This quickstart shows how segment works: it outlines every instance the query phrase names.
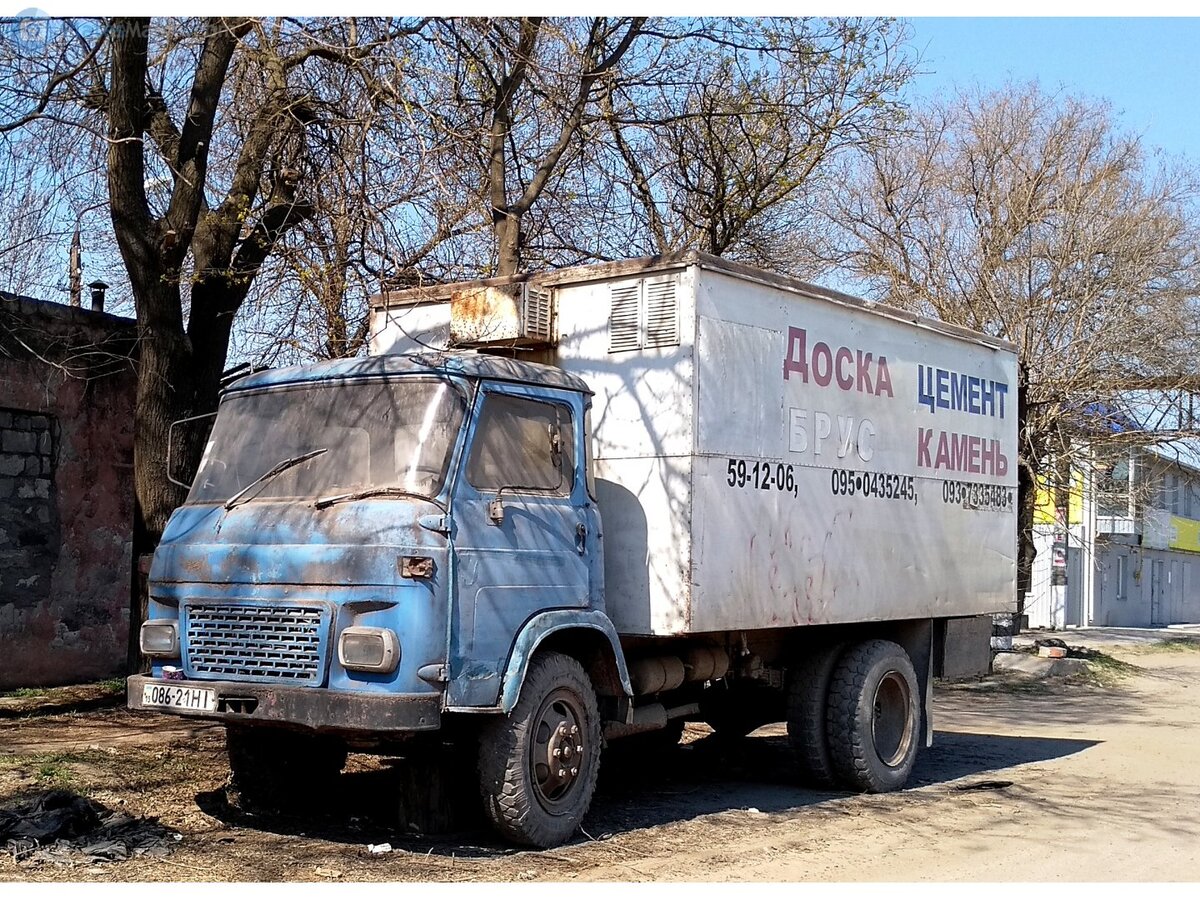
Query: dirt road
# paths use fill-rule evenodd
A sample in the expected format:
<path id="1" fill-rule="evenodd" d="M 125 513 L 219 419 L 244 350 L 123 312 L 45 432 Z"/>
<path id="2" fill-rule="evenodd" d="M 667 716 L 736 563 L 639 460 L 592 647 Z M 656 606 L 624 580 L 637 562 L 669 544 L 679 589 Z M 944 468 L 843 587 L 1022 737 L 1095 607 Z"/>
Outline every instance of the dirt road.
<path id="1" fill-rule="evenodd" d="M 818 793 L 791 786 L 783 727 L 768 727 L 730 751 L 716 745 L 705 726 L 689 725 L 684 745 L 655 759 L 650 772 L 603 772 L 600 790 L 578 842 L 549 852 L 517 852 L 496 843 L 484 830 L 440 838 L 412 838 L 400 833 L 391 796 L 397 773 L 385 762 L 354 756 L 337 807 L 298 817 L 254 817 L 230 806 L 225 798 L 222 732 L 173 719 L 136 717 L 118 710 L 42 718 L 0 720 L 0 804 L 51 785 L 66 787 L 136 815 L 155 816 L 183 836 L 172 856 L 71 869 L 20 866 L 0 855 L 0 880 L 385 880 L 510 881 L 514 880 L 895 881 L 945 880 L 1200 881 L 1200 648 L 1108 642 L 1105 651 L 1140 668 L 1105 686 L 997 681 L 938 688 L 935 699 L 936 744 L 920 758 L 910 789 L 882 797 Z M 390 841 L 394 852 L 371 856 L 366 847 Z"/>

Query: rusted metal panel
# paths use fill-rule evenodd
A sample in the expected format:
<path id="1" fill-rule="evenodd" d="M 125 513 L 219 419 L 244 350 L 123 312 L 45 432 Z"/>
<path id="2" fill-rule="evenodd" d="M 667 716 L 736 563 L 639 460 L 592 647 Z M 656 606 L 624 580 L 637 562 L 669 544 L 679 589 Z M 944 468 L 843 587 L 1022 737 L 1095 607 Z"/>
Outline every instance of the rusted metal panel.
<path id="1" fill-rule="evenodd" d="M 450 574 L 448 538 L 422 526 L 419 519 L 437 506 L 426 502 L 401 502 L 385 497 L 334 505 L 315 513 L 311 503 L 258 501 L 225 510 L 221 504 L 184 505 L 171 517 L 151 569 L 150 617 L 189 619 L 186 611 L 195 604 L 256 605 L 281 608 L 299 606 L 323 609 L 319 628 L 323 635 L 319 683 L 333 691 L 387 694 L 398 691 L 427 694 L 440 705 L 442 690 L 417 675 L 426 666 L 447 664 L 448 652 Z M 346 671 L 336 659 L 336 636 L 349 626 L 390 628 L 400 637 L 401 660 L 394 672 L 365 674 Z M 404 558 L 429 559 L 430 576 L 405 577 Z M 221 680 L 220 673 L 192 671 L 197 681 Z M 183 661 L 156 660 L 152 672 L 161 676 L 163 663 L 181 667 Z M 271 635 L 250 634 L 244 640 L 273 642 Z"/>
<path id="2" fill-rule="evenodd" d="M 522 339 L 521 326 L 520 289 L 466 286 L 452 292 L 450 303 L 452 340 L 457 344 L 487 344 L 499 342 L 513 342 Z"/>
<path id="3" fill-rule="evenodd" d="M 519 284 L 504 287 L 465 285 L 450 292 L 450 336 L 454 346 L 473 347 L 509 346 L 514 347 L 534 347 L 553 343 L 553 293 L 548 289 L 536 289 Z"/>

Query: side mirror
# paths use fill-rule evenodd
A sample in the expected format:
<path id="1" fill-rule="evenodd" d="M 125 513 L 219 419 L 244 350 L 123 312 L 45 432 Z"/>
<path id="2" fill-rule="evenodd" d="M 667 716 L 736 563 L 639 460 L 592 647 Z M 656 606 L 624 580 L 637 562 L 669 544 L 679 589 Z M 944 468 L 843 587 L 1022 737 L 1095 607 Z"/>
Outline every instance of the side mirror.
<path id="1" fill-rule="evenodd" d="M 172 462 L 175 430 L 177 426 L 204 419 L 215 417 L 216 411 L 173 421 L 168 428 L 166 462 L 166 476 L 171 483 L 186 489 L 191 489 L 191 483 L 185 483 L 173 477 L 173 466 Z"/>

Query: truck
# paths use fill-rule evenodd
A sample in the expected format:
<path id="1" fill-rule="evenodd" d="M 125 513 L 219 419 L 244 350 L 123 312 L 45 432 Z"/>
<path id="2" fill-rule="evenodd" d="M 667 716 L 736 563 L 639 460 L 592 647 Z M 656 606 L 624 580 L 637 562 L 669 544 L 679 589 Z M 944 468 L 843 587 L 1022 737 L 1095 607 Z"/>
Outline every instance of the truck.
<path id="1" fill-rule="evenodd" d="M 826 788 L 883 793 L 905 785 L 919 749 L 932 743 L 931 690 L 933 679 L 988 671 L 992 614 L 1014 611 L 1016 568 L 1016 358 L 1007 342 L 721 258 L 693 251 L 479 281 L 411 287 L 373 297 L 371 353 L 367 356 L 254 372 L 226 386 L 188 499 L 169 519 L 149 572 L 149 614 L 139 638 L 151 670 L 129 678 L 129 707 L 224 722 L 233 784 L 253 800 L 312 792 L 338 774 L 349 751 L 401 755 L 423 746 L 448 762 L 498 833 L 514 843 L 547 848 L 571 839 L 589 808 L 602 758 L 621 746 L 644 760 L 679 741 L 686 721 L 707 723 L 719 740 L 737 741 L 764 724 L 786 722 L 797 779 Z"/>

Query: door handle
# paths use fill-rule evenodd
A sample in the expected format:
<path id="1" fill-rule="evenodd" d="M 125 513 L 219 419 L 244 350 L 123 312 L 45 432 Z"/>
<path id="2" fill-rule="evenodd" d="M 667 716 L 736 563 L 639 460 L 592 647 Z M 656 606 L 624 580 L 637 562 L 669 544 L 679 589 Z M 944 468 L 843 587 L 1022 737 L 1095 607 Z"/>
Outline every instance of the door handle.
<path id="1" fill-rule="evenodd" d="M 576 543 L 577 551 L 581 554 L 585 553 L 586 549 L 587 526 L 582 522 L 577 524 L 576 531 Z"/>

